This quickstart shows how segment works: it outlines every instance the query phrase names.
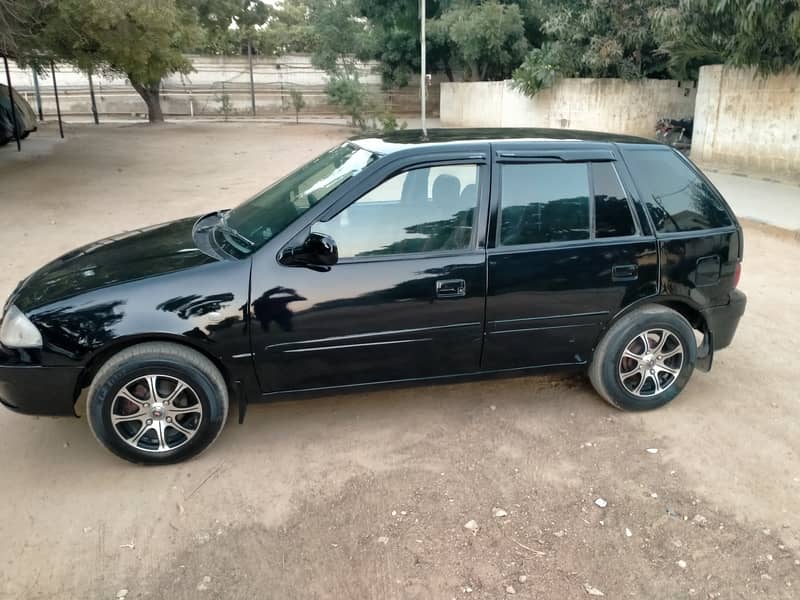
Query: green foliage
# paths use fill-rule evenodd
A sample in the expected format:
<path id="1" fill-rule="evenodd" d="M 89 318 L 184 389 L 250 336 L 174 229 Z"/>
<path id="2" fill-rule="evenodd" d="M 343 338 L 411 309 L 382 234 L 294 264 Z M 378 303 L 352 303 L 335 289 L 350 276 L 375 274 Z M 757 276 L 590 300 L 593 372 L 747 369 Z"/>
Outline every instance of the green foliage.
<path id="1" fill-rule="evenodd" d="M 209 52 L 215 54 L 239 55 L 245 52 L 249 41 L 256 53 L 264 55 L 277 55 L 310 52 L 315 48 L 315 33 L 307 18 L 307 5 L 301 0 L 289 0 L 273 5 L 254 0 L 198 0 L 194 3 L 199 21 L 204 27 L 204 36 L 194 50 L 199 53 Z"/>
<path id="2" fill-rule="evenodd" d="M 234 112 L 233 104 L 232 103 L 230 94 L 226 93 L 222 93 L 215 98 L 220 104 L 218 112 L 224 116 L 225 121 L 228 121 L 229 116 Z"/>
<path id="3" fill-rule="evenodd" d="M 800 0 L 680 0 L 679 6 L 659 10 L 656 15 L 657 33 L 661 43 L 660 52 L 668 58 L 670 71 L 675 77 L 696 77 L 698 68 L 705 64 L 724 63 L 740 67 L 756 67 L 761 74 L 776 73 L 788 68 L 800 71 Z"/>
<path id="4" fill-rule="evenodd" d="M 366 129 L 368 114 L 375 109 L 376 102 L 364 85 L 360 81 L 355 73 L 351 75 L 345 74 L 332 75 L 326 87 L 326 92 L 330 102 L 339 108 L 341 113 L 351 118 L 352 125 L 361 129 Z"/>
<path id="5" fill-rule="evenodd" d="M 47 4 L 47 0 L 0 0 L 0 54 L 9 55 L 16 55 L 22 52 L 35 41 L 37 33 L 42 25 L 42 17 Z"/>
<path id="6" fill-rule="evenodd" d="M 553 83 L 558 77 L 620 77 L 626 79 L 649 77 L 663 78 L 668 75 L 666 58 L 657 52 L 656 23 L 657 10 L 663 10 L 677 5 L 678 0 L 630 0 L 624 3 L 613 0 L 542 0 L 538 10 L 542 31 L 546 39 L 540 48 L 533 50 L 514 74 L 515 85 L 524 92 L 531 95 Z"/>
<path id="7" fill-rule="evenodd" d="M 407 122 L 398 123 L 397 119 L 391 112 L 387 112 L 380 116 L 381 131 L 385 134 L 400 130 L 403 130 L 407 128 Z"/>
<path id="8" fill-rule="evenodd" d="M 296 122 L 299 123 L 299 116 L 300 112 L 306 105 L 305 100 L 303 94 L 299 89 L 294 88 L 289 91 L 292 105 L 295 111 L 296 117 Z"/>
<path id="9" fill-rule="evenodd" d="M 454 61 L 463 69 L 465 80 L 498 80 L 507 78 L 523 59 L 529 47 L 519 5 L 515 4 L 501 4 L 496 0 L 488 0 L 482 3 L 457 5 L 444 11 L 441 16 L 430 20 L 428 24 L 430 39 L 439 46 L 449 46 Z"/>
<path id="10" fill-rule="evenodd" d="M 315 48 L 312 54 L 312 63 L 330 74 L 338 74 L 343 73 L 352 79 L 359 62 L 372 58 L 375 54 L 375 38 L 368 20 L 358 17 L 356 0 L 309 0 L 309 21 L 315 32 Z"/>

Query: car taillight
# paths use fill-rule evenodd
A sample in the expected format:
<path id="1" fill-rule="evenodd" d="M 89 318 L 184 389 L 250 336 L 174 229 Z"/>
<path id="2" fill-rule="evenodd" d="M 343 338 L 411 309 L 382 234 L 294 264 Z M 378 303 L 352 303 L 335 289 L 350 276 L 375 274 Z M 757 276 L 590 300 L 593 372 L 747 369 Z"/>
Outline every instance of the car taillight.
<path id="1" fill-rule="evenodd" d="M 740 280 L 742 268 L 742 264 L 740 260 L 736 265 L 734 275 L 733 288 L 737 288 Z"/>

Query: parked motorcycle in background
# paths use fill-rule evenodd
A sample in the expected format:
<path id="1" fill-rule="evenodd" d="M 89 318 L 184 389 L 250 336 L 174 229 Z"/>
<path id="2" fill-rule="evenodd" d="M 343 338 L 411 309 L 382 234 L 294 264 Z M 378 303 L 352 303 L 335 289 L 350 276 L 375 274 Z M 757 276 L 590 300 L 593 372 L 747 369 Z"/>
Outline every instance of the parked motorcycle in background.
<path id="1" fill-rule="evenodd" d="M 688 150 L 691 146 L 693 127 L 693 119 L 689 118 L 685 119 L 680 119 L 662 118 L 657 121 L 656 128 L 656 139 L 680 150 Z"/>

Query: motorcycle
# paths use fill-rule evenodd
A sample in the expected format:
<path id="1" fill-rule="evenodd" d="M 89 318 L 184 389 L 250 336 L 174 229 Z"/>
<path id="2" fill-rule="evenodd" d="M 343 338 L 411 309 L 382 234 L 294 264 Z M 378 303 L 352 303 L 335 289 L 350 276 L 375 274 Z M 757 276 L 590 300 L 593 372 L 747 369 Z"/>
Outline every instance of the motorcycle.
<path id="1" fill-rule="evenodd" d="M 689 118 L 685 119 L 680 119 L 662 118 L 657 121 L 656 128 L 656 139 L 678 149 L 687 149 L 691 146 L 693 127 L 693 119 Z"/>

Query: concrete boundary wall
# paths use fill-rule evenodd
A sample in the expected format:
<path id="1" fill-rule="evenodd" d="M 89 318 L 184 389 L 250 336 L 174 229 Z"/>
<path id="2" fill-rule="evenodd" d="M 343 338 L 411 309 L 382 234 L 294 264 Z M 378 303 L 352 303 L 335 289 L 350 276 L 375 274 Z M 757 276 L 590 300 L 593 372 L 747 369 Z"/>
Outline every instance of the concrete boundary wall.
<path id="1" fill-rule="evenodd" d="M 562 128 L 612 132 L 654 137 L 656 120 L 663 117 L 681 118 L 693 115 L 696 92 L 695 84 L 691 81 L 657 80 L 649 79 L 629 81 L 609 78 L 603 79 L 574 78 L 560 80 L 553 86 L 530 98 L 513 88 L 510 81 L 492 82 L 442 83 L 440 95 L 440 115 L 443 126 L 524 127 Z"/>
<path id="2" fill-rule="evenodd" d="M 712 65 L 701 68 L 699 80 L 693 142 L 691 155 L 694 160 L 704 165 L 730 170 L 762 174 L 793 181 L 800 181 L 800 75 L 790 73 L 761 77 L 752 69 L 739 69 Z"/>

